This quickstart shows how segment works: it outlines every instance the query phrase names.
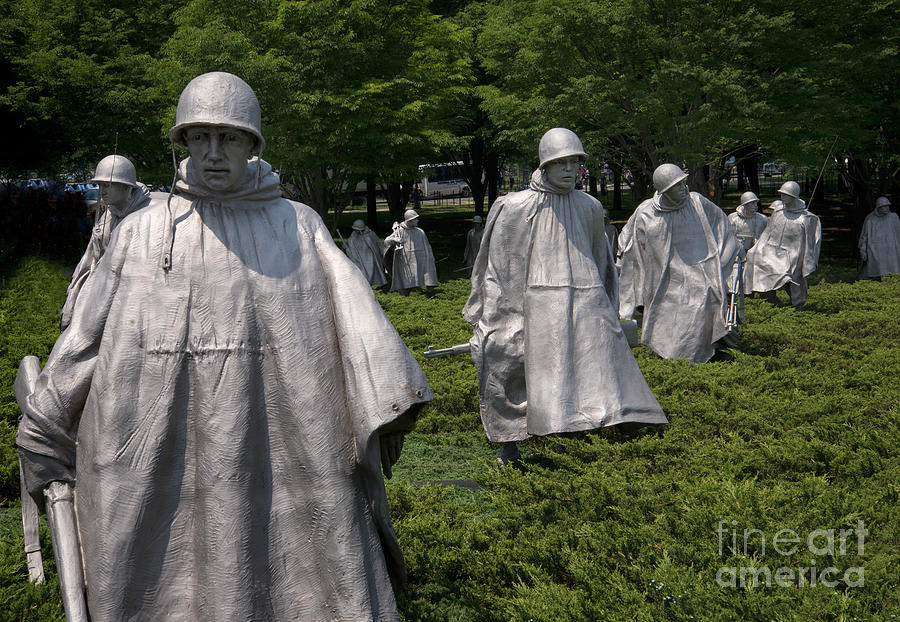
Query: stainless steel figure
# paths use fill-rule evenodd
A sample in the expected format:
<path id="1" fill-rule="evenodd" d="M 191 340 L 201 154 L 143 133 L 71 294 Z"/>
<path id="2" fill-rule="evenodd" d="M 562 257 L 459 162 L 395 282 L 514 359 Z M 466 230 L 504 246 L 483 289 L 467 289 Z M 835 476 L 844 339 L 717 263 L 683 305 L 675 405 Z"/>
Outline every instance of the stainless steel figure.
<path id="1" fill-rule="evenodd" d="M 405 212 L 403 222 L 395 225 L 393 231 L 384 241 L 385 250 L 394 249 L 392 267 L 391 291 L 406 293 L 411 289 L 424 286 L 430 288 L 436 287 L 439 283 L 435 259 L 431 246 L 424 231 L 417 226 L 419 217 L 415 210 L 410 209 Z"/>
<path id="2" fill-rule="evenodd" d="M 785 286 L 789 287 L 791 303 L 796 309 L 802 309 L 807 299 L 807 278 L 817 268 L 821 245 L 821 224 L 819 218 L 806 208 L 806 204 L 799 196 L 800 188 L 796 181 L 787 181 L 779 188 L 780 200 L 776 200 L 771 207 L 773 211 L 763 232 L 753 247 L 748 251 L 745 272 L 745 292 L 773 292 Z"/>
<path id="3" fill-rule="evenodd" d="M 86 249 L 75 269 L 68 289 L 66 301 L 60 311 L 60 331 L 65 330 L 69 326 L 79 294 L 87 279 L 105 252 L 113 232 L 125 217 L 149 205 L 151 199 L 149 191 L 145 185 L 137 181 L 135 167 L 128 159 L 120 155 L 110 155 L 105 157 L 97 164 L 92 182 L 99 184 L 102 212 L 98 217 Z"/>
<path id="4" fill-rule="evenodd" d="M 250 88 L 235 75 L 217 73 L 201 76 L 186 87 L 171 136 L 191 154 L 180 162 L 172 194 L 123 220 L 81 294 L 69 329 L 59 337 L 32 392 L 25 398 L 16 440 L 28 490 L 34 496 L 55 481 L 77 482 L 76 506 L 91 622 L 131 620 L 399 620 L 395 596 L 406 578 L 402 554 L 391 523 L 384 482 L 422 403 L 434 398 L 423 373 L 379 305 L 370 286 L 333 239 L 321 219 L 310 207 L 282 198 L 279 178 L 268 163 L 252 155 L 262 148 L 257 104 Z M 64 494 L 51 512 L 67 507 Z"/>
<path id="5" fill-rule="evenodd" d="M 349 241 L 345 245 L 346 254 L 360 270 L 372 286 L 383 287 L 387 284 L 386 274 L 382 263 L 382 255 L 383 249 L 381 241 L 375 233 L 367 227 L 361 219 L 357 219 L 353 224 Z"/>
<path id="6" fill-rule="evenodd" d="M 725 319 L 728 302 L 727 284 L 736 258 L 743 251 L 724 212 L 716 205 L 698 193 L 690 192 L 685 181 L 687 175 L 679 166 L 669 163 L 658 166 L 653 176 L 655 195 L 639 205 L 623 229 L 621 239 L 619 315 L 623 318 L 630 319 L 638 307 L 643 307 L 641 341 L 664 358 L 683 358 L 692 362 L 706 362 L 715 354 L 717 343 L 730 334 Z"/>
<path id="7" fill-rule="evenodd" d="M 900 272 L 900 218 L 897 214 L 890 211 L 890 201 L 887 197 L 881 196 L 875 201 L 875 210 L 866 216 L 859 239 L 858 244 L 862 266 L 860 273 L 860 278 L 872 278 Z"/>
<path id="8" fill-rule="evenodd" d="M 463 317 L 472 325 L 471 354 L 478 371 L 482 422 L 490 442 L 513 443 L 534 435 L 586 431 L 627 422 L 658 424 L 668 422 L 638 367 L 616 314 L 618 293 L 616 269 L 604 225 L 604 210 L 599 201 L 575 188 L 576 177 L 585 152 L 575 132 L 556 127 L 545 134 L 538 147 L 541 166 L 533 175 L 529 189 L 499 197 L 489 211 L 481 247 L 473 269 L 471 294 L 463 310 Z M 504 463 L 517 460 L 514 449 L 499 458 Z"/>

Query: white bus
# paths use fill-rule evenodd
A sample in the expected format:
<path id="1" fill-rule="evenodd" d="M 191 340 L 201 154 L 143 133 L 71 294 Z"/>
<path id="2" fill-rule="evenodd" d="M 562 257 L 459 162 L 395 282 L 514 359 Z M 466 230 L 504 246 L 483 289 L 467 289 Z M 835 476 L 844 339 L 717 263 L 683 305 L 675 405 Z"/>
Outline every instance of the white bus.
<path id="1" fill-rule="evenodd" d="M 423 199 L 439 198 L 455 196 L 462 196 L 466 197 L 471 195 L 471 189 L 462 176 L 462 162 L 454 162 L 435 164 L 424 164 L 419 166 L 420 180 L 420 188 Z"/>

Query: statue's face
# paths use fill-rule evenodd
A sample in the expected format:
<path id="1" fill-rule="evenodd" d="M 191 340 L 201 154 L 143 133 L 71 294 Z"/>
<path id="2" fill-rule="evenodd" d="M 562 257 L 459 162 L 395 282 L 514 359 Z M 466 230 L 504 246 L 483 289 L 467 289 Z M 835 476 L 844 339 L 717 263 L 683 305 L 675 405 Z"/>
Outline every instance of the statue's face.
<path id="1" fill-rule="evenodd" d="M 677 205 L 683 202 L 689 195 L 689 190 L 687 184 L 683 181 L 677 183 L 664 192 L 663 191 L 663 196 L 670 205 Z"/>
<path id="2" fill-rule="evenodd" d="M 564 191 L 570 191 L 574 189 L 576 183 L 576 179 L 581 163 L 581 158 L 577 156 L 569 156 L 569 157 L 553 160 L 544 165 L 544 171 L 548 182 L 557 189 Z"/>
<path id="3" fill-rule="evenodd" d="M 98 182 L 98 191 L 100 199 L 106 204 L 122 208 L 126 207 L 131 193 L 132 187 L 126 184 L 117 182 Z"/>
<path id="4" fill-rule="evenodd" d="M 751 216 L 757 212 L 758 206 L 758 201 L 751 201 L 743 205 L 743 210 L 747 216 Z"/>
<path id="5" fill-rule="evenodd" d="M 416 228 L 418 223 L 418 218 L 407 221 L 407 224 L 406 222 L 408 228 Z"/>
<path id="6" fill-rule="evenodd" d="M 876 210 L 878 214 L 883 216 L 887 214 L 890 210 L 890 204 L 884 204 L 879 206 Z"/>
<path id="7" fill-rule="evenodd" d="M 794 201 L 794 197 L 790 195 L 784 193 L 780 193 L 780 198 L 782 202 L 786 207 L 791 205 Z"/>
<path id="8" fill-rule="evenodd" d="M 190 164 L 193 170 L 211 190 L 226 191 L 236 189 L 243 176 L 254 145 L 254 139 L 252 135 L 244 131 L 224 126 L 199 125 L 187 127 L 184 131 L 185 140 L 191 157 Z"/>

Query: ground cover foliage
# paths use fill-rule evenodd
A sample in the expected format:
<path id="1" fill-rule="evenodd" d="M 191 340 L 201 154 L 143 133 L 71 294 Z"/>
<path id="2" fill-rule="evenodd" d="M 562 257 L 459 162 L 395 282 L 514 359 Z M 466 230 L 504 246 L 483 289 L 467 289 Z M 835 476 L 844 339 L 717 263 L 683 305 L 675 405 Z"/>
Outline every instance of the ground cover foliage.
<path id="1" fill-rule="evenodd" d="M 443 282 L 436 295 L 376 293 L 380 303 L 421 364 L 435 392 L 435 400 L 425 408 L 387 487 L 394 521 L 407 562 L 410 581 L 399 603 L 405 621 L 594 620 L 881 620 L 900 615 L 900 522 L 896 510 L 900 495 L 900 326 L 900 277 L 854 283 L 852 259 L 827 257 L 811 283 L 808 308 L 799 313 L 751 298 L 735 361 L 694 365 L 661 359 L 642 346 L 634 351 L 641 369 L 672 423 L 664 427 L 608 430 L 589 435 L 531 440 L 523 445 L 525 472 L 498 468 L 479 422 L 475 371 L 467 356 L 426 359 L 423 354 L 428 345 L 443 347 L 466 342 L 472 333 L 460 314 L 470 286 L 458 269 L 469 215 L 450 208 L 434 210 L 421 224 L 431 234 Z M 34 353 L 44 361 L 57 336 L 56 321 L 71 266 L 32 255 L 6 265 L 0 298 L 0 490 L 8 507 L 0 512 L 0 620 L 62 620 L 49 537 L 44 527 L 44 556 L 50 584 L 37 587 L 28 584 L 16 498 L 18 481 L 13 442 L 17 413 L 11 385 L 20 357 Z M 722 568 L 745 568 L 792 569 L 793 587 L 754 585 L 720 586 L 715 579 Z M 796 572 L 837 567 L 837 586 L 799 584 Z M 791 555 L 780 555 L 772 541 L 781 530 L 793 530 L 801 539 Z M 858 528 L 861 520 L 868 532 L 860 548 L 854 531 L 842 552 L 837 533 Z M 806 537 L 818 529 L 835 530 L 834 550 L 828 550 L 828 531 L 809 544 Z M 477 487 L 437 485 L 444 480 L 475 480 Z M 863 568 L 863 586 L 847 587 L 861 577 L 852 568 Z"/>

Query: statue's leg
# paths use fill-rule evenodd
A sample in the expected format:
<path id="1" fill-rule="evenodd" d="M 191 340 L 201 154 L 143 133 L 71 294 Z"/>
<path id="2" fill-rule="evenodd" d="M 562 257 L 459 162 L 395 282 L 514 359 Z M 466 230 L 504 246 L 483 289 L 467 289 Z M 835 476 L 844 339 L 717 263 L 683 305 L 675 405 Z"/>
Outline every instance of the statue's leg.
<path id="1" fill-rule="evenodd" d="M 808 283 L 805 277 L 800 280 L 800 283 L 796 285 L 792 283 L 789 285 L 790 299 L 791 305 L 797 310 L 802 310 L 807 299 L 808 293 Z"/>
<path id="2" fill-rule="evenodd" d="M 515 466 L 517 467 L 521 465 L 521 455 L 518 446 L 516 442 L 505 442 L 500 444 L 500 451 L 497 459 L 499 464 L 503 466 Z"/>

